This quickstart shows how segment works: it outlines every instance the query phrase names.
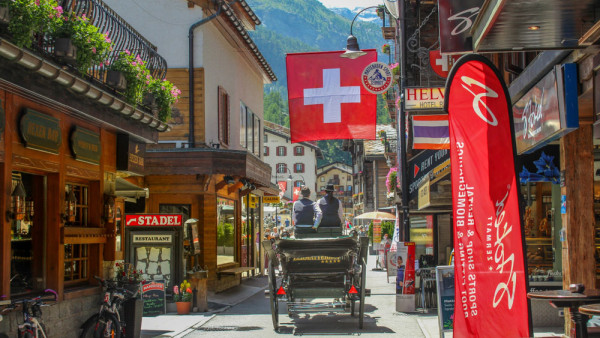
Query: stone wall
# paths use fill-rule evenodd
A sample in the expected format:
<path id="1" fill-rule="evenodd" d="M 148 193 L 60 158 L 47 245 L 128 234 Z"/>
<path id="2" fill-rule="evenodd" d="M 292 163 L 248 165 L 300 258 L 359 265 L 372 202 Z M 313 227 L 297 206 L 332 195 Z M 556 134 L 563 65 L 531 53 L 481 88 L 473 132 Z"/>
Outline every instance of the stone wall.
<path id="1" fill-rule="evenodd" d="M 42 321 L 45 325 L 48 338 L 77 337 L 80 333 L 79 328 L 89 317 L 98 312 L 101 299 L 99 294 L 87 296 L 71 300 L 64 301 L 48 306 L 42 307 Z M 21 310 L 15 310 L 3 316 L 3 320 L 0 323 L 0 332 L 7 334 L 10 337 L 17 336 L 17 328 L 18 324 L 23 322 Z"/>

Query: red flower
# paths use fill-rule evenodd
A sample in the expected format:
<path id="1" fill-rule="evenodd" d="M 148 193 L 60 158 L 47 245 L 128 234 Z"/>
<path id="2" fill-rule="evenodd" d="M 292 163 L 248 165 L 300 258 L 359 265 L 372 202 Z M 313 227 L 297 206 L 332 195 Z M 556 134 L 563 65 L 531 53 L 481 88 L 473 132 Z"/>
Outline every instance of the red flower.
<path id="1" fill-rule="evenodd" d="M 186 291 L 188 293 L 192 293 L 192 292 L 191 288 L 187 288 Z"/>

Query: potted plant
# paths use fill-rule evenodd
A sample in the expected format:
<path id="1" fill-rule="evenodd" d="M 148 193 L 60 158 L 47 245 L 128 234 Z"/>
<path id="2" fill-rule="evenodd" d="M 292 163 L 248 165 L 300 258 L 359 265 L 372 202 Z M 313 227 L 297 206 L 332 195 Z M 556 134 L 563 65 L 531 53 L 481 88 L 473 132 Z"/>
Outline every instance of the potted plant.
<path id="1" fill-rule="evenodd" d="M 142 282 L 142 278 L 143 270 L 135 270 L 132 264 L 128 263 L 119 263 L 118 261 L 115 265 L 115 281 L 119 284 L 131 291 L 134 292 L 139 289 L 140 282 Z"/>
<path id="2" fill-rule="evenodd" d="M 162 122 L 166 122 L 170 120 L 171 116 L 171 106 L 177 102 L 182 92 L 174 85 L 169 81 L 165 79 L 162 80 L 158 79 L 153 79 L 149 85 L 149 93 L 154 97 L 158 110 L 158 117 Z"/>
<path id="3" fill-rule="evenodd" d="M 141 103 L 143 99 L 148 87 L 152 80 L 149 70 L 145 67 L 145 62 L 141 59 L 139 55 L 133 55 L 130 51 L 126 50 L 119 53 L 118 57 L 110 66 L 107 76 L 107 83 L 116 88 L 123 91 L 127 102 L 135 106 Z"/>
<path id="4" fill-rule="evenodd" d="M 385 44 L 383 45 L 382 46 L 382 53 L 386 54 L 390 54 L 390 46 L 389 44 Z"/>
<path id="5" fill-rule="evenodd" d="M 378 8 L 376 10 L 377 15 L 380 19 L 384 19 L 385 13 L 385 6 L 383 5 L 378 5 Z"/>
<path id="6" fill-rule="evenodd" d="M 58 26 L 51 32 L 55 40 L 55 47 L 54 51 L 56 56 L 65 61 L 71 63 L 75 63 L 80 72 L 84 74 L 92 67 L 106 64 L 108 55 L 112 48 L 112 44 L 111 40 L 108 36 L 108 32 L 101 33 L 98 27 L 91 24 L 85 14 L 79 16 L 72 12 L 63 16 L 62 24 Z"/>
<path id="7" fill-rule="evenodd" d="M 177 313 L 181 315 L 186 315 L 190 313 L 192 296 L 193 294 L 191 288 L 191 284 L 185 280 L 178 286 L 173 287 L 174 296 L 174 300 L 176 304 L 177 308 Z"/>
<path id="8" fill-rule="evenodd" d="M 387 194 L 394 193 L 398 184 L 397 176 L 397 172 L 398 168 L 396 167 L 391 167 L 386 177 L 386 182 Z"/>
<path id="9" fill-rule="evenodd" d="M 4 22 L 8 22 L 8 30 L 12 37 L 12 42 L 19 47 L 28 47 L 32 45 L 35 33 L 51 31 L 61 24 L 62 7 L 59 6 L 55 0 L 12 0 L 10 1 L 0 0 L 0 7 L 5 8 L 0 12 L 0 16 Z"/>

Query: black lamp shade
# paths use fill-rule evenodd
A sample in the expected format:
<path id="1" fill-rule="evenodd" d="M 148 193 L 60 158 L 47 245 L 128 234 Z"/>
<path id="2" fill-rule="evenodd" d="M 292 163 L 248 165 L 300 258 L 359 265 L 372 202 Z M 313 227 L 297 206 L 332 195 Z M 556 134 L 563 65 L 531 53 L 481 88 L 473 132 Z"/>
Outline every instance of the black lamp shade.
<path id="1" fill-rule="evenodd" d="M 356 37 L 352 35 L 350 35 L 347 39 L 347 44 L 346 51 L 340 56 L 347 58 L 354 59 L 367 54 L 367 52 L 361 51 Z"/>

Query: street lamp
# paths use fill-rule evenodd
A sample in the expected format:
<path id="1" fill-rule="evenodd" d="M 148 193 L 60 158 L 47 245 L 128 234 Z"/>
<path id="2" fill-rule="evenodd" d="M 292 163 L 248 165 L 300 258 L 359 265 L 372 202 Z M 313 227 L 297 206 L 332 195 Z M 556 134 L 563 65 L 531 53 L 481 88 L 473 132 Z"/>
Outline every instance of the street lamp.
<path id="1" fill-rule="evenodd" d="M 361 51 L 358 44 L 357 38 L 353 34 L 352 29 L 355 21 L 359 14 L 368 9 L 374 8 L 378 8 L 380 6 L 371 6 L 363 9 L 356 14 L 351 23 L 350 34 L 347 39 L 347 45 L 346 50 L 340 57 L 348 58 L 351 59 L 355 59 L 359 57 L 367 54 L 367 52 Z"/>

